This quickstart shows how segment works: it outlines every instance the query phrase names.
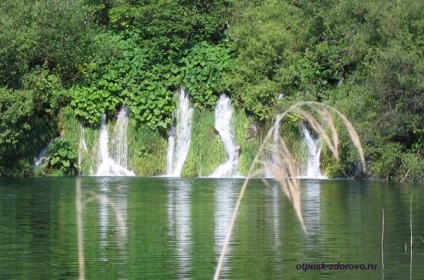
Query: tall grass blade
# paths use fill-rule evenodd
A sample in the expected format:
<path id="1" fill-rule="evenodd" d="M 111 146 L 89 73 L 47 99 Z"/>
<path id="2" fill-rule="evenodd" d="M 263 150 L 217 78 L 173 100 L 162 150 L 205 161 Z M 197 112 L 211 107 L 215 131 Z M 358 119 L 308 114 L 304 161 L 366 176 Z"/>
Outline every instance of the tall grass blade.
<path id="1" fill-rule="evenodd" d="M 240 191 L 238 199 L 234 209 L 232 217 L 215 272 L 214 277 L 215 280 L 219 279 L 225 257 L 231 238 L 242 200 L 249 181 L 252 176 L 257 173 L 256 167 L 261 161 L 266 169 L 270 171 L 274 178 L 279 184 L 283 192 L 287 197 L 294 209 L 299 222 L 304 232 L 306 233 L 301 207 L 301 193 L 300 182 L 297 176 L 297 170 L 295 161 L 285 142 L 281 137 L 277 146 L 271 144 L 273 135 L 276 133 L 279 126 L 279 122 L 275 122 L 267 133 L 256 155 L 253 160 L 249 171 Z M 302 102 L 294 105 L 276 117 L 276 120 L 283 121 L 288 114 L 293 114 L 301 116 L 317 134 L 319 134 L 325 145 L 327 145 L 335 158 L 339 160 L 339 137 L 334 120 L 337 116 L 348 132 L 350 138 L 359 154 L 363 171 L 365 168 L 365 163 L 363 151 L 359 137 L 349 120 L 340 112 L 330 106 L 316 102 Z M 329 133 L 324 129 L 323 124 L 328 127 Z"/>
<path id="2" fill-rule="evenodd" d="M 78 279 L 81 280 L 85 280 L 85 267 L 84 248 L 84 244 L 83 221 L 83 208 L 82 197 L 81 184 L 81 180 L 78 176 L 76 179 L 76 196 L 75 200 L 76 206 L 76 216 L 77 232 L 78 254 L 78 271 L 79 275 Z"/>

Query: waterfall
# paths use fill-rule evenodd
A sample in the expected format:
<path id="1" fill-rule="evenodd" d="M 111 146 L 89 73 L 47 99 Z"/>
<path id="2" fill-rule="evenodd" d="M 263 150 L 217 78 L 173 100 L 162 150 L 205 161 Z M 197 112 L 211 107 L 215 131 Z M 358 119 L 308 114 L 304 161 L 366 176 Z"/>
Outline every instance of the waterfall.
<path id="1" fill-rule="evenodd" d="M 126 169 L 127 169 L 128 165 L 128 151 L 127 138 L 128 116 L 129 113 L 127 108 L 123 107 L 118 114 L 116 124 L 114 128 L 114 137 L 112 140 L 112 145 L 114 149 L 112 151 L 112 156 L 115 160 L 117 164 Z"/>
<path id="2" fill-rule="evenodd" d="M 54 140 L 58 140 L 62 139 L 63 136 L 61 135 L 55 138 L 44 148 L 34 157 L 34 165 L 35 167 L 39 166 L 45 162 L 49 157 L 49 149 L 51 144 Z"/>
<path id="3" fill-rule="evenodd" d="M 233 134 L 232 133 L 231 126 L 232 110 L 231 101 L 227 95 L 222 94 L 219 99 L 218 103 L 215 109 L 215 128 L 218 132 L 221 138 L 225 148 L 228 158 L 226 162 L 218 167 L 210 177 L 232 177 L 237 175 L 238 167 L 238 160 L 240 149 L 240 147 L 236 145 Z"/>
<path id="4" fill-rule="evenodd" d="M 189 151 L 191 136 L 191 130 L 193 111 L 190 107 L 188 93 L 184 88 L 180 88 L 179 97 L 177 104 L 177 109 L 174 115 L 174 124 L 168 131 L 169 136 L 168 140 L 167 157 L 167 176 L 180 177 L 182 172 L 183 167 Z"/>
<path id="5" fill-rule="evenodd" d="M 326 178 L 322 174 L 320 168 L 320 161 L 321 147 L 320 138 L 318 137 L 314 139 L 309 131 L 305 125 L 301 124 L 300 128 L 302 133 L 304 137 L 304 141 L 306 145 L 307 149 L 307 158 L 306 171 L 302 172 L 302 177 L 311 178 Z"/>
<path id="6" fill-rule="evenodd" d="M 279 115 L 274 118 L 274 123 L 273 125 L 274 129 L 272 137 L 271 151 L 269 159 L 271 161 L 269 162 L 273 164 L 276 162 L 275 158 L 274 153 L 277 152 L 279 139 L 280 133 L 280 129 L 281 121 L 282 117 Z M 265 166 L 264 173 L 265 177 L 273 177 L 273 176 L 270 170 L 268 170 Z"/>
<path id="7" fill-rule="evenodd" d="M 78 169 L 79 167 L 78 175 L 82 175 L 82 171 L 83 153 L 87 153 L 88 151 L 85 140 L 84 133 L 84 127 L 82 123 L 81 122 L 80 131 L 80 136 L 78 148 Z"/>
<path id="8" fill-rule="evenodd" d="M 40 166 L 47 157 L 48 151 L 49 146 L 48 146 L 44 148 L 39 152 L 39 154 L 38 155 L 34 157 L 34 166 Z"/>
<path id="9" fill-rule="evenodd" d="M 119 112 L 112 140 L 113 148 L 113 158 L 110 157 L 109 152 L 109 137 L 105 114 L 102 115 L 101 120 L 98 155 L 100 163 L 95 176 L 135 176 L 134 172 L 127 169 L 128 153 L 126 137 L 126 133 L 128 121 L 128 113 L 127 109 L 123 107 Z"/>

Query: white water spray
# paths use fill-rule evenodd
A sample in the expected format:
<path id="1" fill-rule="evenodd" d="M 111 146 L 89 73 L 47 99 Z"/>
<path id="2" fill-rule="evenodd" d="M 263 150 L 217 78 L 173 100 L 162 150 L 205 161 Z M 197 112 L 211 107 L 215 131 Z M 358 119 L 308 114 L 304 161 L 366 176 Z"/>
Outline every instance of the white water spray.
<path id="1" fill-rule="evenodd" d="M 114 128 L 114 137 L 112 140 L 112 146 L 113 148 L 112 153 L 112 157 L 116 162 L 118 164 L 122 167 L 126 169 L 128 168 L 128 152 L 127 137 L 128 117 L 129 113 L 127 108 L 123 107 L 118 114 L 116 124 Z"/>
<path id="2" fill-rule="evenodd" d="M 274 129 L 272 137 L 272 143 L 270 157 L 269 159 L 272 164 L 276 163 L 275 155 L 273 155 L 277 152 L 279 139 L 280 135 L 280 129 L 281 121 L 282 117 L 279 115 L 274 118 L 274 123 L 273 125 Z M 264 170 L 265 176 L 265 177 L 270 178 L 268 177 L 273 177 L 272 172 L 265 166 Z"/>
<path id="3" fill-rule="evenodd" d="M 99 140 L 99 147 L 98 151 L 100 163 L 95 176 L 135 176 L 134 172 L 127 169 L 128 153 L 126 137 L 126 133 L 128 121 L 128 113 L 127 109 L 123 107 L 118 115 L 112 141 L 113 147 L 113 158 L 110 157 L 109 152 L 109 139 L 105 113 L 101 116 L 101 124 Z"/>
<path id="4" fill-rule="evenodd" d="M 34 157 L 34 165 L 35 167 L 39 166 L 46 161 L 49 157 L 49 148 L 52 142 L 56 140 L 60 140 L 63 136 L 62 135 L 55 138 L 44 148 L 39 152 L 37 156 Z"/>
<path id="5" fill-rule="evenodd" d="M 81 122 L 80 131 L 80 136 L 78 148 L 78 163 L 79 171 L 78 175 L 82 175 L 81 171 L 82 165 L 82 161 L 83 155 L 82 157 L 83 152 L 87 153 L 88 151 L 85 140 L 84 133 L 84 127 L 82 123 Z"/>
<path id="6" fill-rule="evenodd" d="M 169 136 L 168 140 L 167 157 L 167 176 L 174 177 L 180 177 L 182 172 L 183 167 L 189 151 L 191 136 L 191 130 L 193 113 L 193 109 L 190 107 L 188 93 L 184 88 L 181 88 L 179 92 L 179 97 L 176 111 L 174 115 L 174 124 L 168 131 Z"/>
<path id="7" fill-rule="evenodd" d="M 48 152 L 48 150 L 49 146 L 48 146 L 44 148 L 39 152 L 39 154 L 38 155 L 34 157 L 34 165 L 36 166 L 40 166 L 43 161 L 46 160 Z"/>
<path id="8" fill-rule="evenodd" d="M 300 128 L 301 132 L 304 136 L 304 140 L 307 147 L 307 161 L 306 170 L 301 177 L 312 178 L 327 178 L 322 175 L 320 168 L 321 141 L 319 137 L 315 138 L 312 137 L 310 132 L 305 125 L 301 124 Z"/>
<path id="9" fill-rule="evenodd" d="M 240 147 L 236 145 L 231 129 L 231 124 L 232 112 L 231 101 L 227 95 L 222 94 L 219 99 L 218 103 L 215 109 L 215 128 L 218 132 L 223 142 L 228 158 L 226 162 L 218 167 L 210 177 L 233 177 L 237 175 L 238 167 L 238 162 Z"/>

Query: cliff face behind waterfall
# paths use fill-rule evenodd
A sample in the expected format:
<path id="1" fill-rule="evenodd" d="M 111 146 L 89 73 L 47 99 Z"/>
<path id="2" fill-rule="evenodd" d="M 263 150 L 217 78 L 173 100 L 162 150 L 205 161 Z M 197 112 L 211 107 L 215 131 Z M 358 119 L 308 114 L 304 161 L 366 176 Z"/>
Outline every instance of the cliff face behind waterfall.
<path id="1" fill-rule="evenodd" d="M 289 114 L 278 128 L 278 136 L 282 136 L 293 153 L 302 176 L 355 177 L 385 180 L 424 181 L 424 52 L 422 46 L 424 39 L 424 2 L 409 0 L 395 2 L 382 0 L 300 1 L 278 0 L 260 1 L 246 0 L 176 1 L 108 1 L 107 5 L 87 0 L 65 1 L 45 0 L 30 5 L 24 0 L 2 0 L 0 6 L 0 176 L 69 175 L 93 175 L 98 171 L 101 127 L 101 117 L 104 113 L 108 136 L 112 137 L 121 108 L 127 108 L 128 122 L 126 126 L 126 148 L 110 139 L 107 146 L 110 160 L 127 154 L 125 169 L 139 175 L 209 176 L 231 158 L 235 173 L 245 174 L 267 131 L 278 114 L 300 101 L 318 101 L 333 106 L 346 115 L 358 132 L 364 147 L 367 169 L 363 173 L 358 166 L 358 155 L 349 141 L 349 132 L 340 132 L 340 161 L 331 158 L 329 147 L 319 145 L 313 154 L 311 148 L 314 141 L 321 143 L 312 132 L 309 143 L 306 130 L 302 132 L 303 119 L 296 114 Z M 184 152 L 177 169 L 166 154 L 179 154 L 169 148 L 177 120 L 178 100 L 175 95 L 182 87 L 186 90 L 192 115 L 189 146 Z M 215 109 L 222 94 L 229 98 L 232 107 L 231 128 L 232 141 L 223 142 L 223 135 L 215 126 Z M 229 142 L 237 147 L 237 156 L 227 151 Z M 335 126 L 340 127 L 341 119 L 335 119 Z M 328 130 L 324 120 L 319 125 Z"/>

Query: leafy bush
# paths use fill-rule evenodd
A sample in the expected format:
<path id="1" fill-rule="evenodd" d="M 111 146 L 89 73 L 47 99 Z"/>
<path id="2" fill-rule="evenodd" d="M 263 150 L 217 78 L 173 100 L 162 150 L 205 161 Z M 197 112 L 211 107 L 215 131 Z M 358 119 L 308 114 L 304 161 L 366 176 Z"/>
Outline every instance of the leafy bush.
<path id="1" fill-rule="evenodd" d="M 32 128 L 31 117 L 33 109 L 32 98 L 32 93 L 29 91 L 14 91 L 3 88 L 0 88 L 0 113 L 1 117 L 0 122 L 0 175 L 9 174 L 20 167 L 17 159 L 28 156 L 28 151 L 31 147 L 30 137 Z"/>
<path id="2" fill-rule="evenodd" d="M 407 153 L 402 155 L 402 165 L 399 171 L 399 178 L 397 178 L 401 181 L 410 181 L 423 182 L 424 180 L 424 160 L 421 158 L 416 154 Z"/>
<path id="3" fill-rule="evenodd" d="M 215 105 L 219 95 L 229 90 L 224 78 L 225 74 L 231 71 L 232 67 L 232 60 L 228 46 L 224 44 L 216 45 L 211 45 L 205 42 L 202 42 L 191 49 L 187 57 L 183 58 L 182 61 L 184 65 L 183 69 L 184 77 L 182 81 L 183 85 L 187 88 L 190 93 L 191 100 L 195 106 L 202 108 L 207 107 L 211 107 Z"/>
<path id="4" fill-rule="evenodd" d="M 105 39 L 111 48 L 103 51 L 112 55 L 101 57 L 97 63 L 88 64 L 80 69 L 84 76 L 84 84 L 75 86 L 71 89 L 73 98 L 71 104 L 77 115 L 91 125 L 98 124 L 101 114 L 106 113 L 110 116 L 114 115 L 119 108 L 124 105 L 129 107 L 132 115 L 139 123 L 144 124 L 152 128 L 160 127 L 165 128 L 171 123 L 171 117 L 175 107 L 172 98 L 173 93 L 172 89 L 177 84 L 176 71 L 168 66 L 154 65 L 154 55 L 147 50 L 137 46 L 136 37 L 127 39 L 117 35 L 110 34 L 101 36 L 97 40 L 103 42 Z"/>
<path id="5" fill-rule="evenodd" d="M 101 114 L 106 113 L 110 116 L 115 115 L 118 108 L 124 105 L 129 107 L 132 117 L 139 123 L 148 127 L 166 129 L 172 122 L 172 114 L 175 109 L 175 103 L 173 99 L 174 92 L 182 83 L 189 91 L 193 103 L 199 107 L 210 107 L 215 105 L 218 95 L 227 89 L 224 80 L 224 74 L 231 70 L 231 59 L 228 47 L 224 45 L 210 45 L 206 43 L 202 43 L 194 47 L 185 58 L 181 58 L 181 66 L 169 61 L 165 63 L 157 63 L 155 55 L 152 50 L 140 47 L 137 43 L 139 39 L 137 33 L 132 33 L 130 38 L 112 34 L 97 37 L 98 44 L 104 44 L 102 52 L 111 56 L 101 56 L 96 63 L 90 63 L 80 67 L 80 71 L 84 76 L 84 84 L 75 86 L 71 89 L 72 95 L 71 105 L 74 109 L 77 116 L 83 119 L 89 124 L 93 125 L 99 122 Z"/>
<path id="6" fill-rule="evenodd" d="M 77 155 L 69 142 L 59 138 L 55 138 L 50 144 L 48 150 L 50 155 L 48 161 L 48 167 L 49 169 L 58 171 L 59 175 L 64 175 L 71 176 L 79 174 L 78 173 Z"/>

